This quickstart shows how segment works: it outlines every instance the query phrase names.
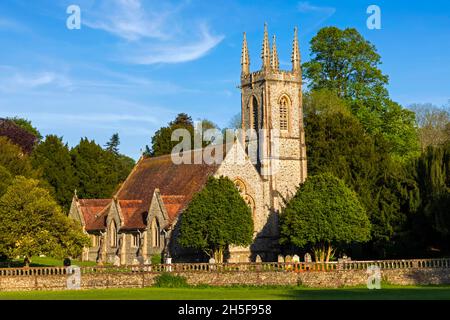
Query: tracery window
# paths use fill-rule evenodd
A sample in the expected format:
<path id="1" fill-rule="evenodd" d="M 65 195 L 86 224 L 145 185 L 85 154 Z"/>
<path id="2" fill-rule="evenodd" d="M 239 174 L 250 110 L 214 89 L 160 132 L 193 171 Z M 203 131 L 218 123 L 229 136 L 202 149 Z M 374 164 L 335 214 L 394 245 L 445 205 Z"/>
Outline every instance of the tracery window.
<path id="1" fill-rule="evenodd" d="M 155 217 L 152 221 L 151 227 L 152 237 L 152 247 L 160 247 L 160 230 L 158 222 L 156 218 Z"/>
<path id="2" fill-rule="evenodd" d="M 280 99 L 279 112 L 279 118 L 280 130 L 288 130 L 289 125 L 289 101 L 287 97 L 285 96 L 284 96 Z"/>

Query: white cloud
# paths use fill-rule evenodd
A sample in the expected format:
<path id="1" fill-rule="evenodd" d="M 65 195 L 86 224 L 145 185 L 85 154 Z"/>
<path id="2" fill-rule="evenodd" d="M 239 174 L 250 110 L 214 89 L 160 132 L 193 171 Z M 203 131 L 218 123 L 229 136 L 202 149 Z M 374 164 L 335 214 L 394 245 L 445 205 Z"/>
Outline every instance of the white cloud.
<path id="1" fill-rule="evenodd" d="M 188 5 L 188 1 L 175 6 L 166 1 L 158 3 L 151 3 L 138 0 L 103 0 L 94 8 L 84 11 L 85 16 L 82 20 L 87 27 L 104 31 L 119 38 L 122 52 L 117 55 L 128 63 L 139 64 L 178 63 L 195 60 L 202 57 L 223 40 L 224 36 L 213 34 L 207 24 L 203 21 L 199 21 L 192 18 L 188 19 L 183 17 L 183 11 Z"/>
<path id="2" fill-rule="evenodd" d="M 150 45 L 148 46 L 144 46 L 145 50 L 139 49 L 146 52 L 144 54 L 140 53 L 130 57 L 128 61 L 138 64 L 172 63 L 177 63 L 195 60 L 205 55 L 222 41 L 224 37 L 222 36 L 215 36 L 210 33 L 206 26 L 202 26 L 200 40 L 183 43 L 165 43 L 155 46 Z"/>
<path id="3" fill-rule="evenodd" d="M 69 87 L 71 84 L 70 80 L 64 75 L 48 71 L 36 72 L 29 72 L 18 70 L 16 68 L 8 66 L 0 66 L 0 92 L 13 92 L 34 89 L 50 85 L 60 87 Z"/>
<path id="4" fill-rule="evenodd" d="M 298 11 L 304 13 L 308 13 L 312 12 L 325 14 L 330 16 L 334 14 L 336 11 L 336 9 L 332 7 L 324 7 L 313 5 L 308 2 L 299 2 L 297 6 Z"/>

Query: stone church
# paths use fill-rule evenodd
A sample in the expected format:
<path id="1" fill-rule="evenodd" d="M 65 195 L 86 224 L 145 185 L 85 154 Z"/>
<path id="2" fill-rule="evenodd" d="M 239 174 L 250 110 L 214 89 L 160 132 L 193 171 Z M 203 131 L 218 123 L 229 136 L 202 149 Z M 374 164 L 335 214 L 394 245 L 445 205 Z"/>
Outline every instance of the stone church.
<path id="1" fill-rule="evenodd" d="M 99 262 L 127 264 L 148 263 L 154 255 L 172 258 L 172 262 L 193 261 L 208 261 L 197 253 L 181 248 L 177 243 L 180 219 L 194 194 L 203 188 L 209 176 L 226 176 L 230 178 L 252 210 L 254 222 L 254 242 L 248 247 L 230 247 L 226 257 L 228 262 L 253 262 L 258 254 L 265 261 L 275 261 L 279 251 L 278 216 L 285 200 L 292 196 L 299 185 L 306 179 L 307 168 L 302 106 L 302 82 L 300 55 L 297 32 L 295 28 L 291 58 L 292 70 L 280 70 L 277 49 L 274 37 L 270 48 L 267 26 L 265 26 L 262 49 L 262 66 L 260 71 L 251 72 L 249 52 L 244 32 L 241 61 L 241 100 L 242 130 L 254 129 L 257 135 L 257 160 L 252 162 L 248 153 L 250 140 L 247 135 L 230 143 L 222 145 L 224 157 L 219 163 L 208 164 L 204 162 L 175 164 L 170 155 L 155 157 L 141 157 L 132 171 L 112 199 L 80 199 L 74 195 L 69 216 L 81 223 L 85 231 L 92 238 L 92 245 L 84 250 L 82 259 Z M 204 155 L 204 148 L 184 152 L 191 158 Z"/>

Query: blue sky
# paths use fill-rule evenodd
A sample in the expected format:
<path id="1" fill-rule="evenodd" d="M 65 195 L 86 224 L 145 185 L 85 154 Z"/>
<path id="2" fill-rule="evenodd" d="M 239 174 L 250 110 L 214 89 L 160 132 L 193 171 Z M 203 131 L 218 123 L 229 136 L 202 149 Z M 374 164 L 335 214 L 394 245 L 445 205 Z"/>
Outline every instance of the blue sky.
<path id="1" fill-rule="evenodd" d="M 252 71 L 259 68 L 264 21 L 268 23 L 270 35 L 276 34 L 281 68 L 289 69 L 294 25 L 298 27 L 303 62 L 309 59 L 309 41 L 323 26 L 354 27 L 376 46 L 382 58 L 382 71 L 390 77 L 389 91 L 393 99 L 405 105 L 417 102 L 430 102 L 439 106 L 447 104 L 450 98 L 450 1 L 364 0 L 340 1 L 239 1 L 235 0 L 211 1 L 80 0 L 59 1 L 51 0 L 1 0 L 0 5 L 0 117 L 16 115 L 30 119 L 44 135 L 52 133 L 59 135 L 73 147 L 84 135 L 103 145 L 115 131 L 121 136 L 121 152 L 136 158 L 158 128 L 164 125 L 180 112 L 187 112 L 195 119 L 208 118 L 222 127 L 227 125 L 231 117 L 240 111 L 240 93 L 237 87 L 239 83 L 242 32 L 247 31 Z M 67 6 L 75 4 L 81 8 L 81 30 L 70 30 L 66 28 Z M 370 30 L 366 27 L 367 7 L 376 3 L 381 9 L 381 30 Z"/>

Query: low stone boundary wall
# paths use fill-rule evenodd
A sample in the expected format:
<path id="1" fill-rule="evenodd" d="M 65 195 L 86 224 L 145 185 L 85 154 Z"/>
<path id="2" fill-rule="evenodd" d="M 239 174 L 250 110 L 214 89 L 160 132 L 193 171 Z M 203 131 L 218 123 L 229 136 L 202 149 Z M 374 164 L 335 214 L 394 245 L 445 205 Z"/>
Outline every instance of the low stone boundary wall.
<path id="1" fill-rule="evenodd" d="M 206 264 L 183 264 L 144 266 L 105 267 L 88 267 L 80 268 L 80 289 L 111 288 L 131 288 L 148 287 L 153 285 L 157 276 L 164 272 L 186 277 L 188 284 L 195 285 L 229 286 L 234 285 L 273 285 L 290 286 L 301 285 L 309 287 L 332 288 L 347 286 L 366 285 L 368 277 L 367 267 L 377 265 L 380 269 L 382 281 L 390 284 L 405 285 L 450 284 L 450 261 L 442 258 L 437 260 L 424 260 L 420 263 L 410 260 L 404 260 L 395 262 L 383 261 L 342 263 L 316 264 L 287 263 L 233 264 L 210 265 Z M 73 276 L 65 267 L 53 267 L 51 268 L 34 268 L 0 269 L 0 291 L 49 290 L 68 290 L 69 277 Z"/>

